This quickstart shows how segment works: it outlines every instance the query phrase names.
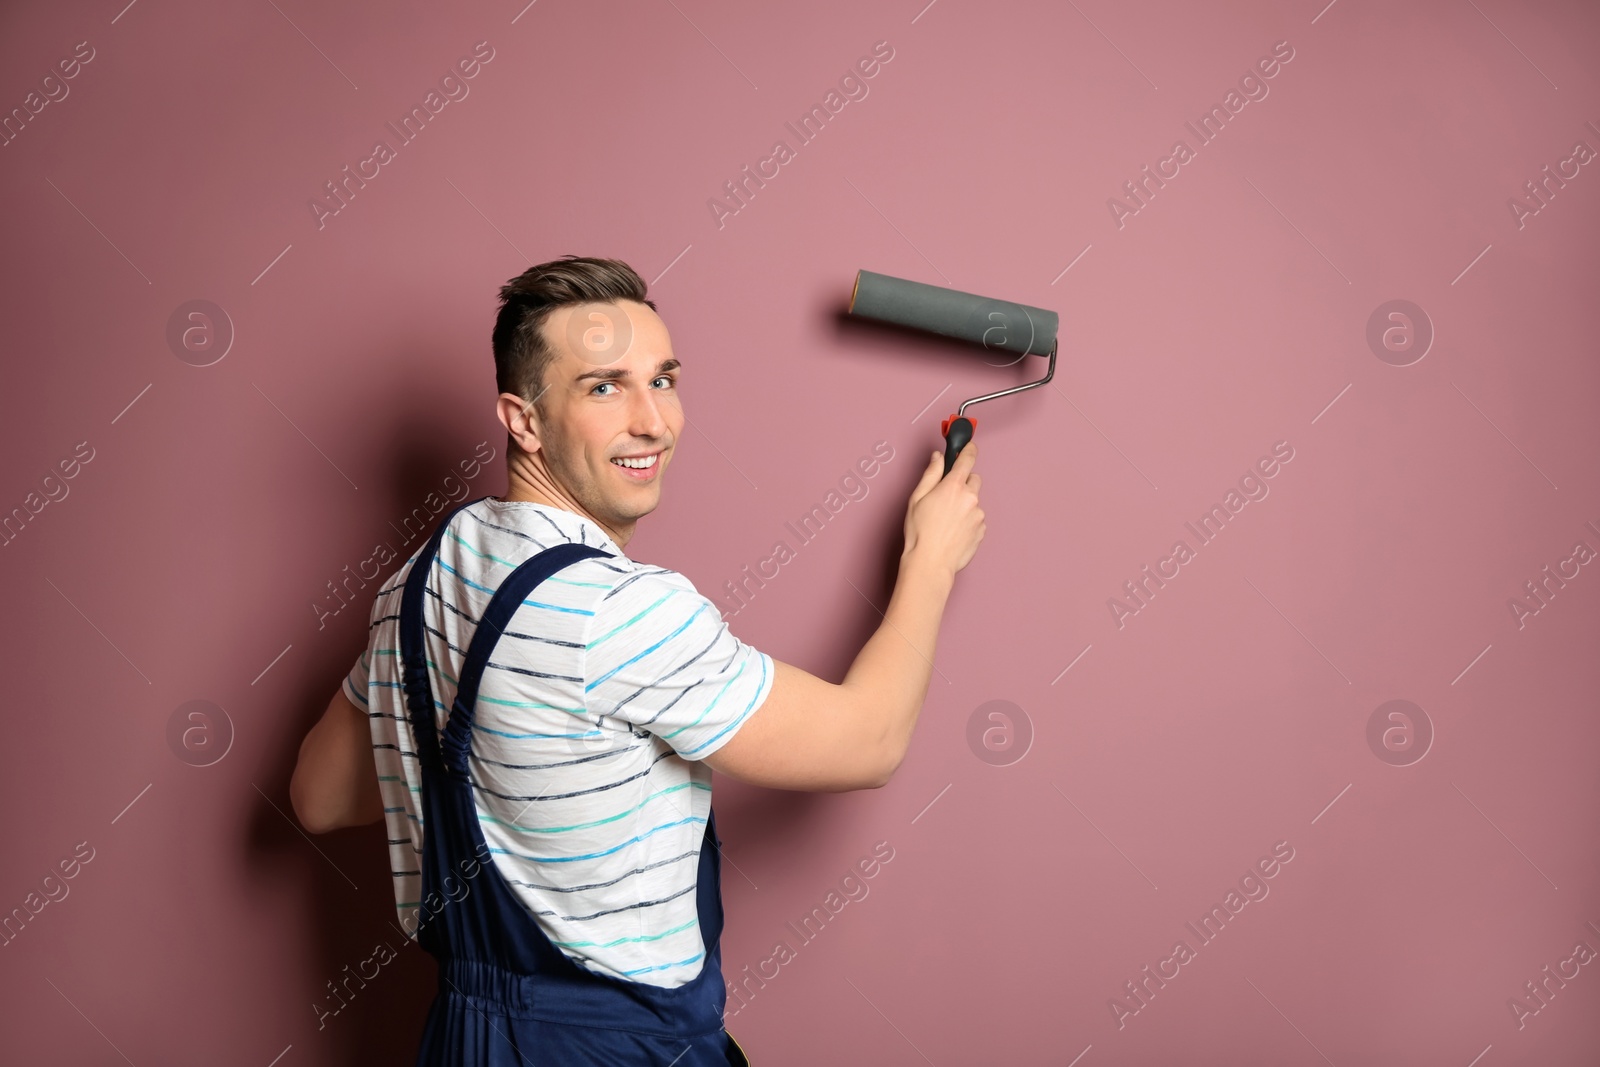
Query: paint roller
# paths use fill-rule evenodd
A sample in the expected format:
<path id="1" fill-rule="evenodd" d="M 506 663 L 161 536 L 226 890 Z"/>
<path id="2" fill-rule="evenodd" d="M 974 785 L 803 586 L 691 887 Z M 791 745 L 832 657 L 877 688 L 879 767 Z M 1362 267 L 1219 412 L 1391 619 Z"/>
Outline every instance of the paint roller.
<path id="1" fill-rule="evenodd" d="M 977 344 L 986 349 L 1017 354 L 1017 362 L 1027 355 L 1048 355 L 1047 374 L 1039 380 L 966 400 L 940 424 L 946 443 L 944 473 L 948 474 L 960 452 L 974 434 L 977 419 L 964 416 L 970 405 L 1043 385 L 1051 380 L 1055 366 L 1059 320 L 1057 312 L 859 269 L 848 310 L 853 316 L 908 327 Z"/>

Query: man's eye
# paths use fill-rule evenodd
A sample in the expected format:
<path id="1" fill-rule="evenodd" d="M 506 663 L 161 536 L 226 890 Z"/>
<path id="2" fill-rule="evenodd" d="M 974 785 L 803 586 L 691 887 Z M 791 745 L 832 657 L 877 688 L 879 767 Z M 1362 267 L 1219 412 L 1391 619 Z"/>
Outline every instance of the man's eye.
<path id="1" fill-rule="evenodd" d="M 609 382 L 602 382 L 593 388 L 596 390 L 609 386 L 614 388 L 615 383 L 607 381 Z"/>
<path id="2" fill-rule="evenodd" d="M 674 386 L 676 381 L 677 380 L 670 375 L 662 375 L 655 380 L 658 381 L 665 381 L 669 383 L 669 386 Z"/>

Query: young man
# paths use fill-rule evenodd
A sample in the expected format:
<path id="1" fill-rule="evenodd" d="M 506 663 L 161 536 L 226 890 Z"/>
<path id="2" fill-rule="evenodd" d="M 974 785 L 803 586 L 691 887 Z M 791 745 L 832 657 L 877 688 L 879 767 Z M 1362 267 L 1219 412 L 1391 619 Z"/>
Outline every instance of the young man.
<path id="1" fill-rule="evenodd" d="M 504 286 L 493 338 L 500 420 L 507 430 L 508 491 L 447 512 L 433 536 L 375 595 L 369 646 L 302 745 L 289 792 L 299 819 L 313 833 L 385 819 L 400 921 L 440 963 L 440 988 L 426 1023 L 418 1064 L 514 1064 L 522 1052 L 540 1063 L 702 1065 L 747 1062 L 722 1025 L 720 854 L 711 803 L 711 769 L 754 785 L 820 792 L 883 787 L 904 757 L 926 693 L 940 620 L 956 574 L 972 559 L 985 531 L 972 443 L 942 478 L 943 452 L 934 451 L 908 503 L 899 573 L 884 621 L 835 685 L 741 643 L 686 577 L 624 556 L 638 519 L 654 511 L 685 422 L 679 385 L 685 371 L 640 277 L 620 260 L 569 257 L 532 267 Z"/>

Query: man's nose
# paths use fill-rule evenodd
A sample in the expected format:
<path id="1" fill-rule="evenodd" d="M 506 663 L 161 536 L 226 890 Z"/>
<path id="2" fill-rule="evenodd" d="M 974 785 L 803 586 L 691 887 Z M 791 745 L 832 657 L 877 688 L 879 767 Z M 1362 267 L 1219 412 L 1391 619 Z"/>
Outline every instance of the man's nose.
<path id="1" fill-rule="evenodd" d="M 667 427 L 661 408 L 662 402 L 657 390 L 647 388 L 636 393 L 630 408 L 630 430 L 635 436 L 657 438 L 664 437 Z"/>

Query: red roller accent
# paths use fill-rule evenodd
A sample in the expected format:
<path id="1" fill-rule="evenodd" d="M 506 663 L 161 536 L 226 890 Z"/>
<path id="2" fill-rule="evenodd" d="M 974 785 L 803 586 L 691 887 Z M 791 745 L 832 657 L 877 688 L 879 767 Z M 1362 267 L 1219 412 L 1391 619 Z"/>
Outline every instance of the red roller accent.
<path id="1" fill-rule="evenodd" d="M 975 417 L 971 416 L 966 416 L 952 415 L 945 418 L 941 424 L 941 434 L 947 436 L 952 422 L 959 417 L 965 417 L 971 424 L 975 435 L 977 425 L 977 421 Z"/>

